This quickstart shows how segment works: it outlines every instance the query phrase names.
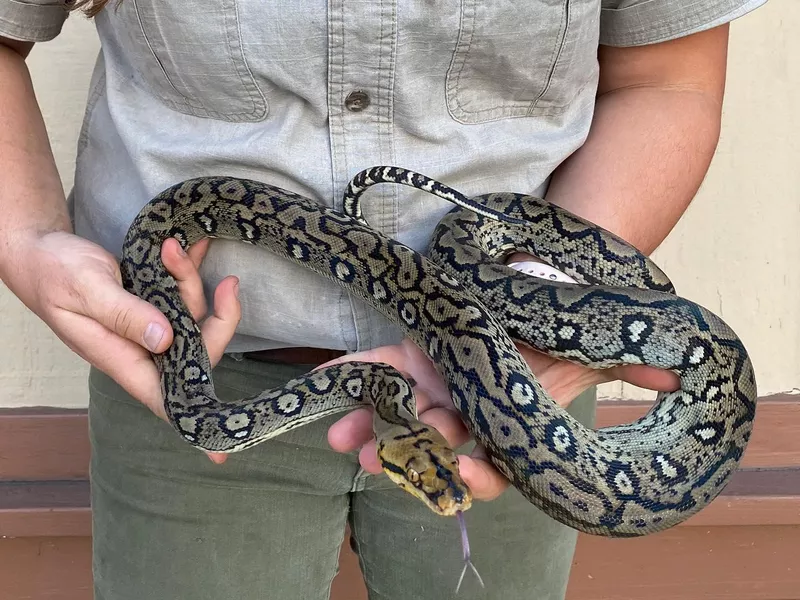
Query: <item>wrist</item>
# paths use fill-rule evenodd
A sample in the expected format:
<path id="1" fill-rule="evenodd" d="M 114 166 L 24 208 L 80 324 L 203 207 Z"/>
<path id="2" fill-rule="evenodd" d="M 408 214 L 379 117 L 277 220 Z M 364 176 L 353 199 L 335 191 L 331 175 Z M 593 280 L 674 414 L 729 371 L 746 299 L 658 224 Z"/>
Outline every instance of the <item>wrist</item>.
<path id="1" fill-rule="evenodd" d="M 32 228 L 21 228 L 12 230 L 0 230 L 0 280 L 6 284 L 24 303 L 30 304 L 24 296 L 28 295 L 25 290 L 30 287 L 32 275 L 34 280 L 46 276 L 40 265 L 35 267 L 32 263 L 41 261 L 42 250 L 46 249 L 48 237 L 56 235 L 60 236 L 71 235 L 71 229 L 55 229 L 47 230 Z"/>

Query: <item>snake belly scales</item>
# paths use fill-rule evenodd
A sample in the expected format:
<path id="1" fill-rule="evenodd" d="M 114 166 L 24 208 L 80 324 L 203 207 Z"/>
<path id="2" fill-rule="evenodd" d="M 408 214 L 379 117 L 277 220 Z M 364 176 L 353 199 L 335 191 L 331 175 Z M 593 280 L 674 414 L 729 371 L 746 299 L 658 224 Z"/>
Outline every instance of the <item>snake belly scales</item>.
<path id="1" fill-rule="evenodd" d="M 234 239 L 258 246 L 333 280 L 391 320 L 433 361 L 471 435 L 485 447 L 491 461 L 529 501 L 555 519 L 582 532 L 609 537 L 641 536 L 673 527 L 705 507 L 721 492 L 738 466 L 750 437 L 756 406 L 756 385 L 752 364 L 740 339 L 717 315 L 675 294 L 672 284 L 651 260 L 611 233 L 535 196 L 498 192 L 471 198 L 422 175 L 397 167 L 375 167 L 359 173 L 348 185 L 342 211 L 333 210 L 301 195 L 256 181 L 232 177 L 199 177 L 176 184 L 153 198 L 133 221 L 124 242 L 121 263 L 123 287 L 161 309 L 173 327 L 173 342 L 166 352 L 152 356 L 159 369 L 168 421 L 189 444 L 211 451 L 236 452 L 324 416 L 370 404 L 375 409 L 373 423 L 383 470 L 392 480 L 440 515 L 460 514 L 471 506 L 471 493 L 459 476 L 456 456 L 439 433 L 418 421 L 412 384 L 390 365 L 350 361 L 319 369 L 253 397 L 225 403 L 215 396 L 210 362 L 198 326 L 181 299 L 177 284 L 161 263 L 160 248 L 166 238 L 175 237 L 185 249 L 205 237 Z M 675 372 L 680 380 L 680 390 L 659 393 L 652 409 L 636 422 L 594 430 L 577 421 L 547 394 L 521 356 L 515 341 L 556 357 L 597 369 L 626 364 L 643 364 Z M 397 183 L 421 189 L 457 204 L 436 227 L 426 256 L 368 227 L 360 213 L 361 194 L 375 183 Z M 577 283 L 552 282 L 515 271 L 502 263 L 514 250 L 530 253 L 572 277 Z"/>

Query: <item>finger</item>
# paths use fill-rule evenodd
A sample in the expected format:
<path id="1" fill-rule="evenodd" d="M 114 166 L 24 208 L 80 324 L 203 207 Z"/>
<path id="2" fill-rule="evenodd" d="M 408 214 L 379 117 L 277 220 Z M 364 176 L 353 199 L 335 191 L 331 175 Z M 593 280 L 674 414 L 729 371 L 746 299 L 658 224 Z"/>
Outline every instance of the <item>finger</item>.
<path id="1" fill-rule="evenodd" d="M 640 387 L 660 391 L 676 391 L 680 386 L 680 380 L 677 374 L 670 371 L 645 365 L 626 365 L 600 370 L 583 369 L 587 374 L 596 376 L 606 382 L 619 379 Z M 527 363 L 537 375 L 545 373 L 541 381 L 546 386 L 547 376 L 545 372 L 552 367 L 561 365 L 566 366 L 565 362 L 525 345 L 517 343 L 517 346 Z"/>
<path id="2" fill-rule="evenodd" d="M 437 407 L 426 411 L 420 415 L 420 420 L 437 430 L 446 440 L 451 448 L 456 448 L 464 444 L 469 441 L 471 437 L 464 423 L 455 409 Z"/>
<path id="3" fill-rule="evenodd" d="M 359 452 L 359 462 L 366 472 L 373 474 L 377 474 L 382 472 L 381 464 L 377 454 L 377 443 L 373 438 L 363 446 Z"/>
<path id="4" fill-rule="evenodd" d="M 415 381 L 415 389 L 418 393 L 423 394 L 430 400 L 430 404 L 451 403 L 451 397 L 447 385 L 442 377 L 436 369 L 435 365 L 411 339 L 405 337 L 400 345 L 404 353 L 411 374 Z M 418 411 L 423 412 L 427 407 L 424 402 L 418 402 Z"/>
<path id="5" fill-rule="evenodd" d="M 486 454 L 485 449 L 478 444 L 469 456 L 463 455 L 458 456 L 460 474 L 471 490 L 475 499 L 487 501 L 496 499 L 499 495 L 509 487 L 510 483 L 491 463 Z"/>
<path id="6" fill-rule="evenodd" d="M 204 238 L 191 246 L 187 251 L 188 255 L 198 270 L 207 253 L 211 239 L 209 238 Z"/>
<path id="7" fill-rule="evenodd" d="M 238 298 L 239 279 L 231 276 L 222 280 L 215 290 L 214 299 L 214 314 L 202 323 L 201 330 L 211 364 L 215 366 L 222 357 L 227 346 L 232 338 L 241 319 L 241 307 Z M 216 464 L 223 464 L 228 458 L 228 453 L 217 453 L 205 451 L 210 460 Z"/>
<path id="8" fill-rule="evenodd" d="M 137 344 L 112 332 L 93 319 L 79 314 L 64 311 L 58 315 L 58 322 L 55 330 L 59 337 L 75 352 L 85 360 L 95 366 L 117 382 L 130 395 L 144 404 L 157 416 L 166 420 L 158 370 L 149 353 Z"/>
<path id="9" fill-rule="evenodd" d="M 365 407 L 351 411 L 337 421 L 329 428 L 327 438 L 329 444 L 334 451 L 345 453 L 350 452 L 365 445 L 374 437 L 373 426 L 373 411 L 369 408 Z"/>
<path id="10" fill-rule="evenodd" d="M 617 378 L 636 386 L 647 389 L 667 392 L 676 390 L 680 388 L 680 380 L 677 374 L 670 371 L 644 365 L 632 365 L 614 368 L 614 373 Z"/>
<path id="11" fill-rule="evenodd" d="M 80 296 L 80 308 L 68 306 L 61 308 L 66 312 L 77 315 L 82 314 L 97 322 L 106 329 L 155 353 L 160 353 L 166 350 L 172 342 L 172 331 L 168 321 L 161 311 L 151 304 L 126 291 L 117 281 L 111 278 L 96 280 L 91 290 L 78 288 L 73 291 Z M 83 339 L 87 336 L 78 334 L 75 339 Z"/>
<path id="12" fill-rule="evenodd" d="M 228 459 L 228 454 L 224 453 L 216 453 L 212 452 L 204 451 L 207 456 L 208 456 L 210 460 L 216 464 L 222 464 Z"/>
<path id="13" fill-rule="evenodd" d="M 173 238 L 169 238 L 162 244 L 161 257 L 165 267 L 176 281 L 181 297 L 195 320 L 199 321 L 206 316 L 208 308 L 201 278 L 198 269 L 198 264 L 190 255 L 183 251 L 179 242 Z M 189 251 L 195 250 L 198 245 L 194 245 Z"/>
<path id="14" fill-rule="evenodd" d="M 216 365 L 222 357 L 227 346 L 233 337 L 241 318 L 241 306 L 238 299 L 238 293 L 239 279 L 233 275 L 221 280 L 215 291 L 214 298 L 214 314 L 204 321 L 200 328 L 212 366 Z"/>

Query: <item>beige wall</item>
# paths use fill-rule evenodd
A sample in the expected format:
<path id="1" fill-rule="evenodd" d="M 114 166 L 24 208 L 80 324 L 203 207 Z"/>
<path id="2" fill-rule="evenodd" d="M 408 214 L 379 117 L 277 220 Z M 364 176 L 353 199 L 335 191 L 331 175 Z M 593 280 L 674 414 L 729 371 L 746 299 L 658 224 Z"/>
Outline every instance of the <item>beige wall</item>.
<path id="1" fill-rule="evenodd" d="M 800 2 L 775 0 L 732 26 L 729 80 L 721 142 L 707 180 L 686 215 L 654 257 L 675 282 L 679 293 L 722 315 L 746 343 L 756 367 L 760 394 L 800 390 L 800 170 L 800 40 Z M 85 406 L 85 367 L 5 289 L 0 286 L 0 316 L 4 333 L 0 351 L 0 406 L 50 405 L 57 406 Z M 56 41 L 35 47 L 30 64 L 66 189 L 71 185 L 74 152 L 89 76 L 98 44 L 92 28 L 84 19 L 72 18 Z M 653 395 L 631 387 L 611 383 L 602 389 L 603 396 L 635 398 Z"/>

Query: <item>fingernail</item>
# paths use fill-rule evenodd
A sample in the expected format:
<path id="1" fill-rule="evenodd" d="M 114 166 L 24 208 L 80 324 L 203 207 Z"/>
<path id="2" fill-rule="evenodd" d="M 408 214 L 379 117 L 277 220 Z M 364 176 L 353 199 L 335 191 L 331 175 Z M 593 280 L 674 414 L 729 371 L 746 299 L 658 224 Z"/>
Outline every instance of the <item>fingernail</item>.
<path id="1" fill-rule="evenodd" d="M 157 323 L 150 323 L 144 332 L 143 339 L 146 346 L 151 352 L 155 352 L 165 333 L 164 327 Z"/>
<path id="2" fill-rule="evenodd" d="M 187 256 L 187 252 L 185 250 L 182 245 L 179 244 L 179 248 L 178 249 L 179 253 L 182 257 L 186 257 Z"/>
<path id="3" fill-rule="evenodd" d="M 234 286 L 234 292 L 237 299 L 239 298 L 239 281 L 237 280 Z"/>

